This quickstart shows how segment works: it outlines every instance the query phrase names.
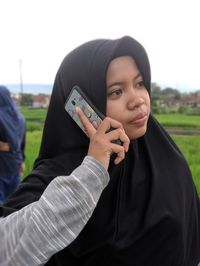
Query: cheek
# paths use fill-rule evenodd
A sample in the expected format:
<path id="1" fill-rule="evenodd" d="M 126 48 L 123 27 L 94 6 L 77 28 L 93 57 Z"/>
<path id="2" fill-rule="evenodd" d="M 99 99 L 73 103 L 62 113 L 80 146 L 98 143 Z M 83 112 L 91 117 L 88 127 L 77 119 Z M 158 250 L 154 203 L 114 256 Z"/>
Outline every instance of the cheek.
<path id="1" fill-rule="evenodd" d="M 149 112 L 150 112 L 151 106 L 150 99 L 149 96 L 146 102 L 146 105 Z"/>
<path id="2" fill-rule="evenodd" d="M 148 111 L 149 112 L 150 112 L 151 104 L 150 97 L 147 91 L 146 91 L 144 96 L 143 96 L 145 100 L 145 104 Z"/>
<path id="3" fill-rule="evenodd" d="M 120 121 L 119 118 L 121 112 L 120 107 L 120 105 L 118 103 L 114 102 L 111 101 L 110 103 L 108 100 L 107 105 L 107 107 L 106 116 L 110 117 L 119 121 Z"/>

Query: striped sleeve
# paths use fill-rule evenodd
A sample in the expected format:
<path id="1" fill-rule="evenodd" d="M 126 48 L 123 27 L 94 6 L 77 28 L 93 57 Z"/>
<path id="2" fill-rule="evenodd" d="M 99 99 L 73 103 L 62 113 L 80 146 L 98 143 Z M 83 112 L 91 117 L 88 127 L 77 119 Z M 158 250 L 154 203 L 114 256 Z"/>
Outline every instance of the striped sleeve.
<path id="1" fill-rule="evenodd" d="M 109 179 L 108 173 L 100 163 L 90 156 L 86 156 L 81 165 L 73 171 L 70 176 L 61 176 L 57 177 L 52 181 L 44 192 L 39 200 L 8 216 L 0 219 L 0 247 L 0 265 L 3 266 L 28 266 L 44 265 L 49 260 L 51 256 L 64 248 L 72 242 L 79 234 L 91 216 L 99 198 L 103 190 L 108 183 Z"/>

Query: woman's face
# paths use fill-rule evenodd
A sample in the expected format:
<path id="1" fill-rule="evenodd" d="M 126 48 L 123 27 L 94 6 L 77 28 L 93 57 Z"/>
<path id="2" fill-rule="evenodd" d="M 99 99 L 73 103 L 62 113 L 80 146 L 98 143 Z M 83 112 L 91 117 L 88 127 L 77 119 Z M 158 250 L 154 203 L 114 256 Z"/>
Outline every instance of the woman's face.
<path id="1" fill-rule="evenodd" d="M 121 56 L 111 61 L 108 67 L 106 80 L 107 86 L 107 108 L 106 115 L 119 121 L 123 124 L 124 129 L 127 135 L 131 139 L 135 139 L 145 134 L 147 126 L 147 123 L 150 112 L 150 98 L 148 93 L 145 87 L 143 82 L 143 78 L 135 62 L 132 57 L 128 56 Z"/>

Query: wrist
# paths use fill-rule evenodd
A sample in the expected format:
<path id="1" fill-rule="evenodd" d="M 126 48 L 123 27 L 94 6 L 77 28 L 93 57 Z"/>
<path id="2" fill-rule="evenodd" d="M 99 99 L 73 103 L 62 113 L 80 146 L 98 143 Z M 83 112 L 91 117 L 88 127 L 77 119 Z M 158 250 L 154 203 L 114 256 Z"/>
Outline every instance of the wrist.
<path id="1" fill-rule="evenodd" d="M 109 170 L 108 169 L 110 158 L 110 156 L 106 156 L 106 155 L 103 156 L 101 155 L 88 152 L 88 153 L 87 155 L 91 157 L 100 163 L 105 169 L 105 170 Z"/>

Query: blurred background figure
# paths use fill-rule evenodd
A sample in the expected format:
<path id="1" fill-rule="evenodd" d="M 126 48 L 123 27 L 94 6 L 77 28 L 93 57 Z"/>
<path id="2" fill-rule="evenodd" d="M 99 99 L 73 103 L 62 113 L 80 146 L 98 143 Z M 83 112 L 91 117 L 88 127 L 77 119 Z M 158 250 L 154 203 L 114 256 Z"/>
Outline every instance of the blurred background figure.
<path id="1" fill-rule="evenodd" d="M 25 155 L 25 141 L 26 129 L 25 120 L 23 116 L 19 110 L 17 106 L 11 97 L 9 90 L 4 86 L 0 86 L 0 204 L 2 204 L 9 194 L 13 192 L 16 188 L 20 181 L 20 177 L 23 173 L 25 167 L 24 163 Z"/>

